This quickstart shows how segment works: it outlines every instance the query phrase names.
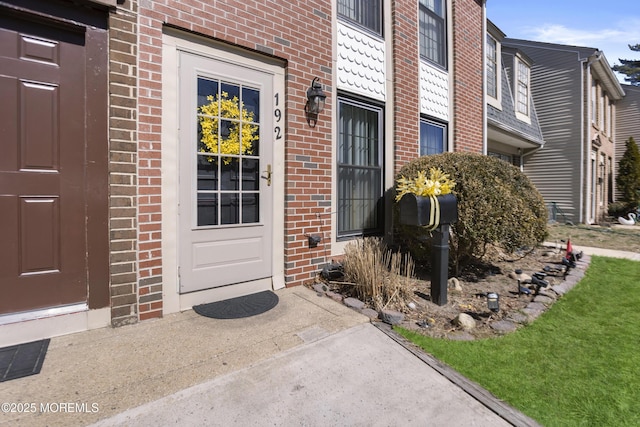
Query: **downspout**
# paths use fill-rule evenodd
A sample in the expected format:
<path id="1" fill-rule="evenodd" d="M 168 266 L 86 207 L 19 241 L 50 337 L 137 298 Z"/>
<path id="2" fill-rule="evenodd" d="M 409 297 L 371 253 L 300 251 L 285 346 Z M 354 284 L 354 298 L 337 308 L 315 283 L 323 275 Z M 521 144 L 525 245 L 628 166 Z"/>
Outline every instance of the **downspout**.
<path id="1" fill-rule="evenodd" d="M 580 151 L 581 155 L 580 162 L 580 183 L 581 189 L 584 188 L 585 178 L 589 183 L 587 187 L 589 190 L 587 196 L 587 205 L 585 203 L 583 190 L 579 191 L 580 202 L 579 219 L 579 223 L 583 223 L 585 219 L 585 213 L 588 218 L 588 213 L 590 209 L 591 197 L 592 190 L 590 180 L 590 168 L 586 167 L 585 162 L 585 158 L 590 160 L 590 150 L 589 139 L 585 133 L 584 96 L 585 89 L 581 95 L 582 101 L 581 104 L 581 114 L 582 120 L 580 121 L 581 133 L 581 137 L 583 146 Z M 595 54 L 588 56 L 586 63 L 586 76 L 590 79 L 586 82 L 587 102 L 587 115 L 586 120 L 588 126 L 590 124 L 592 115 L 592 76 L 590 69 L 593 62 L 600 60 L 602 52 L 598 49 Z M 585 84 L 585 67 L 581 67 L 582 77 L 581 81 Z"/>
<path id="2" fill-rule="evenodd" d="M 487 155 L 488 147 L 488 135 L 487 112 L 487 64 L 486 49 L 487 27 L 486 4 L 486 0 L 484 0 L 482 7 L 482 49 L 481 49 L 483 60 L 482 59 L 483 68 L 482 73 L 483 87 L 482 91 L 483 113 L 482 112 L 483 120 L 483 129 L 482 152 L 483 155 Z"/>

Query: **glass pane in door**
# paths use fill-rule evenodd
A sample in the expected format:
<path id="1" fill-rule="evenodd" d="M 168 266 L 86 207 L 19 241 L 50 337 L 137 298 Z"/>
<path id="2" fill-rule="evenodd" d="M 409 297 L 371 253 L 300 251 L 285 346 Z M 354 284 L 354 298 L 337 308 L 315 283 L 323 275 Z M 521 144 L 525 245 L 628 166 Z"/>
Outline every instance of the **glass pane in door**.
<path id="1" fill-rule="evenodd" d="M 234 225 L 260 222 L 259 188 L 260 184 L 260 129 L 259 125 L 260 93 L 257 89 L 226 81 L 198 77 L 197 138 L 194 151 L 197 158 L 197 223 L 198 227 L 222 225 Z"/>

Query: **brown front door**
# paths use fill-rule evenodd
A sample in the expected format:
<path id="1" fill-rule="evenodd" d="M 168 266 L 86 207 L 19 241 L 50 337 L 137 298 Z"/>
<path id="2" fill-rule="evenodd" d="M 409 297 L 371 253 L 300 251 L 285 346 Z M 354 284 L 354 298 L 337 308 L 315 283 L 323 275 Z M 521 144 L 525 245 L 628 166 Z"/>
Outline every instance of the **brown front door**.
<path id="1" fill-rule="evenodd" d="M 17 18 L 0 16 L 0 315 L 87 302 L 89 258 L 87 186 L 91 184 L 87 144 L 92 139 L 87 133 L 87 105 L 85 56 L 86 52 L 86 33 L 81 29 L 52 26 Z M 93 192 L 106 193 L 106 189 L 94 188 Z"/>

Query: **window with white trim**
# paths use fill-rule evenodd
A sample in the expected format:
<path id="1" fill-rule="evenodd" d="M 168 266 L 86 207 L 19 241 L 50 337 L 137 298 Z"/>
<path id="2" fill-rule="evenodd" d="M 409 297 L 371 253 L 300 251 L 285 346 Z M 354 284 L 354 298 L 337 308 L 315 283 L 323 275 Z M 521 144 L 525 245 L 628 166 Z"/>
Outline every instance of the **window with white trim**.
<path id="1" fill-rule="evenodd" d="M 383 109 L 377 106 L 341 97 L 338 100 L 338 117 L 337 160 L 338 178 L 337 201 L 337 238 L 378 234 L 383 231 Z"/>
<path id="2" fill-rule="evenodd" d="M 527 117 L 529 116 L 530 94 L 530 70 L 528 65 L 520 60 L 516 60 L 516 76 L 517 80 L 516 87 L 517 88 L 516 95 L 516 112 Z"/>
<path id="3" fill-rule="evenodd" d="M 613 104 L 611 100 L 608 100 L 607 107 L 607 129 L 606 131 L 608 136 L 611 138 L 613 137 L 612 123 L 613 119 Z"/>
<path id="4" fill-rule="evenodd" d="M 420 156 L 443 153 L 447 147 L 447 125 L 439 122 L 423 119 L 420 122 L 420 137 L 419 152 Z"/>
<path id="5" fill-rule="evenodd" d="M 605 122 L 605 95 L 604 91 L 601 90 L 599 95 L 598 98 L 598 128 L 602 131 L 604 131 L 605 127 L 604 120 Z"/>
<path id="6" fill-rule="evenodd" d="M 487 34 L 487 95 L 498 100 L 498 41 L 491 36 L 491 34 Z"/>
<path id="7" fill-rule="evenodd" d="M 339 17 L 350 21 L 378 35 L 382 35 L 382 0 L 337 0 L 337 13 Z"/>
<path id="8" fill-rule="evenodd" d="M 595 80 L 592 80 L 591 95 L 591 121 L 595 126 L 597 114 L 597 85 Z"/>
<path id="9" fill-rule="evenodd" d="M 420 55 L 427 60 L 440 66 L 446 69 L 447 65 L 446 56 L 447 52 L 446 35 L 446 4 L 444 0 L 419 0 L 419 39 Z"/>

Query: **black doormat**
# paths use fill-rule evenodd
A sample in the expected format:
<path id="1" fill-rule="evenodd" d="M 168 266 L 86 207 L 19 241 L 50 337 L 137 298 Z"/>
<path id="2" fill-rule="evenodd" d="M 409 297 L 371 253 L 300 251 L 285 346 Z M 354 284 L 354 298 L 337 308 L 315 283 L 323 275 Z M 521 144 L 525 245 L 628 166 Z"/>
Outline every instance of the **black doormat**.
<path id="1" fill-rule="evenodd" d="M 202 316 L 219 319 L 235 319 L 249 317 L 263 313 L 273 308 L 278 304 L 279 300 L 278 296 L 273 291 L 263 291 L 257 293 L 216 302 L 193 306 L 193 310 Z"/>
<path id="2" fill-rule="evenodd" d="M 36 374 L 40 372 L 49 345 L 50 339 L 45 339 L 39 341 L 11 346 L 0 349 L 0 382 L 11 380 Z"/>

